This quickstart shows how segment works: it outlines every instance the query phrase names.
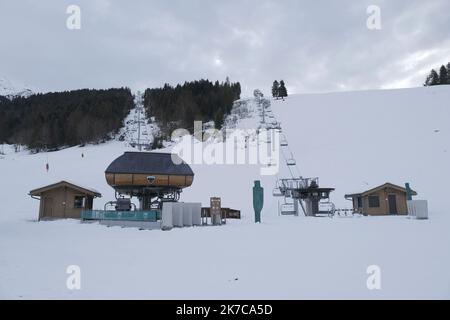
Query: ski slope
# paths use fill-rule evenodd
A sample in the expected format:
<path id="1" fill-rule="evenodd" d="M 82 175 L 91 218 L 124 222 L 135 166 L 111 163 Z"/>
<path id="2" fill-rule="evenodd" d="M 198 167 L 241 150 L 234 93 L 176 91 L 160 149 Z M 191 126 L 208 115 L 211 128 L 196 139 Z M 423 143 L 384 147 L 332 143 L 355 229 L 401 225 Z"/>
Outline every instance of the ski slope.
<path id="1" fill-rule="evenodd" d="M 182 194 L 182 201 L 200 201 L 207 206 L 211 196 L 222 196 L 224 206 L 242 210 L 243 219 L 218 228 L 211 227 L 174 230 L 170 232 L 109 228 L 93 224 L 87 225 L 74 221 L 36 222 L 39 203 L 26 195 L 34 188 L 65 179 L 100 190 L 104 198 L 95 200 L 94 206 L 101 209 L 104 203 L 114 198 L 114 192 L 106 183 L 103 172 L 110 162 L 131 148 L 127 142 L 114 141 L 98 146 L 76 147 L 52 153 L 31 155 L 26 152 L 14 153 L 11 146 L 4 146 L 4 155 L 0 157 L 0 191 L 2 195 L 2 208 L 0 212 L 0 299 L 39 299 L 48 298 L 71 299 L 101 298 L 110 299 L 293 299 L 335 298 L 380 299 L 450 298 L 450 214 L 446 199 L 446 186 L 450 178 L 450 110 L 447 106 L 450 96 L 450 87 L 433 87 L 387 91 L 373 91 L 290 96 L 286 101 L 272 101 L 272 108 L 275 118 L 280 121 L 303 177 L 320 177 L 322 185 L 337 188 L 332 199 L 338 207 L 349 207 L 350 203 L 343 198 L 344 194 L 364 190 L 388 181 L 399 184 L 410 182 L 421 198 L 429 201 L 430 221 L 416 221 L 401 217 L 309 218 L 279 217 L 277 212 L 278 200 L 271 196 L 277 176 L 261 177 L 259 166 L 239 165 L 192 165 L 195 175 L 194 185 Z M 261 180 L 265 191 L 265 205 L 262 225 L 252 224 L 252 186 L 255 179 Z M 248 112 L 234 124 L 238 128 L 254 128 L 261 123 L 252 99 L 247 100 Z M 70 265 L 79 265 L 82 272 L 82 288 L 78 291 L 68 291 L 66 268 Z M 367 266 L 378 265 L 382 273 L 382 290 L 367 290 Z M 44 168 L 47 162 L 51 165 L 48 173 Z M 287 173 L 282 167 L 280 177 Z"/>

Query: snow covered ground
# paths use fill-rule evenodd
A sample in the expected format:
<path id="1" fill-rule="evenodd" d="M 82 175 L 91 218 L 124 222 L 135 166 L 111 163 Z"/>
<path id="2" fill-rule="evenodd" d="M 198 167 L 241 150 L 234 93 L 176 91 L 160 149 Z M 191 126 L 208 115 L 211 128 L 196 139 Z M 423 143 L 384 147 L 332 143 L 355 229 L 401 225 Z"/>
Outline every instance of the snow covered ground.
<path id="1" fill-rule="evenodd" d="M 360 298 L 364 299 L 423 298 L 450 298 L 450 211 L 448 207 L 446 189 L 450 176 L 450 131 L 449 86 L 388 91 L 374 91 L 292 96 L 285 101 L 272 102 L 273 113 L 281 123 L 303 176 L 320 176 L 322 186 L 336 187 L 332 200 L 340 207 L 350 207 L 343 195 L 389 181 L 398 184 L 410 182 L 421 198 L 429 200 L 430 221 L 416 221 L 401 217 L 310 218 L 278 217 L 277 200 L 271 196 L 276 176 L 261 177 L 259 167 L 242 165 L 224 166 L 192 165 L 196 176 L 193 186 L 182 193 L 182 200 L 208 203 L 211 196 L 222 196 L 224 206 L 242 210 L 244 217 L 225 226 L 174 230 L 170 232 L 109 228 L 93 224 L 85 225 L 75 221 L 37 222 L 38 202 L 28 197 L 27 193 L 34 188 L 65 179 L 95 188 L 104 195 L 94 203 L 98 209 L 114 197 L 113 190 L 106 185 L 103 172 L 110 162 L 130 148 L 126 143 L 116 141 L 98 146 L 77 147 L 46 154 L 13 153 L 9 147 L 4 147 L 6 155 L 0 157 L 0 189 L 2 208 L 0 212 L 0 298 L 14 299 L 51 298 L 71 299 L 96 298 L 193 299 L 198 298 L 267 299 Z M 262 225 L 252 224 L 252 186 L 255 179 L 260 179 L 265 190 L 265 206 Z M 80 265 L 82 289 L 78 291 L 68 290 L 66 268 L 70 265 Z M 381 268 L 381 290 L 370 291 L 367 287 L 367 267 L 375 264 Z M 249 117 L 238 122 L 238 127 L 258 126 L 259 118 Z M 47 161 L 51 167 L 48 174 L 44 168 Z"/>

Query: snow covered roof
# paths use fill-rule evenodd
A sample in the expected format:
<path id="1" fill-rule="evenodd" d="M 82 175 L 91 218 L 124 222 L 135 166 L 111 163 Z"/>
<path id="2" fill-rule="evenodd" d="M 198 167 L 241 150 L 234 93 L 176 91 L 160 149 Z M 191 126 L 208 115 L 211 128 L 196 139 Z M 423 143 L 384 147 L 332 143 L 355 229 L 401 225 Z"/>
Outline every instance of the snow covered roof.
<path id="1" fill-rule="evenodd" d="M 195 176 L 189 165 L 182 161 L 178 156 L 167 153 L 147 152 L 125 152 L 122 156 L 113 161 L 104 173 L 129 174 L 150 174 L 173 175 L 178 175 Z"/>
<path id="2" fill-rule="evenodd" d="M 43 192 L 63 186 L 67 186 L 71 188 L 91 195 L 95 197 L 102 197 L 101 193 L 96 190 L 92 188 L 88 188 L 84 187 L 72 182 L 66 181 L 62 181 L 52 184 L 30 191 L 29 194 L 32 196 L 40 196 Z"/>

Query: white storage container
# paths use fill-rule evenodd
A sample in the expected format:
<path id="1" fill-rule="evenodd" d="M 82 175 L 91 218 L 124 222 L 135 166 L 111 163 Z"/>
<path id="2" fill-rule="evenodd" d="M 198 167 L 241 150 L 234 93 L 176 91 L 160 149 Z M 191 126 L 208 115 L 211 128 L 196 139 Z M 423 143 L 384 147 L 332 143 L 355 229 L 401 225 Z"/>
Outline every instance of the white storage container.
<path id="1" fill-rule="evenodd" d="M 429 219 L 428 218 L 428 202 L 425 200 L 411 200 L 407 202 L 408 207 L 408 211 L 409 217 L 416 219 L 423 220 Z"/>
<path id="2" fill-rule="evenodd" d="M 173 207 L 173 215 L 172 213 L 173 220 L 173 226 L 178 228 L 182 228 L 184 226 L 183 215 L 183 203 L 172 203 Z"/>
<path id="3" fill-rule="evenodd" d="M 201 203 L 191 203 L 190 206 L 191 206 L 193 225 L 196 226 L 201 226 L 202 223 L 201 218 L 201 207 L 202 207 Z"/>
<path id="4" fill-rule="evenodd" d="M 173 228 L 173 203 L 168 203 L 163 203 L 162 214 L 162 218 L 161 229 L 165 231 L 170 230 Z"/>
<path id="5" fill-rule="evenodd" d="M 191 227 L 193 226 L 192 211 L 192 207 L 190 203 L 184 203 L 182 204 L 183 218 L 183 223 L 184 227 Z"/>

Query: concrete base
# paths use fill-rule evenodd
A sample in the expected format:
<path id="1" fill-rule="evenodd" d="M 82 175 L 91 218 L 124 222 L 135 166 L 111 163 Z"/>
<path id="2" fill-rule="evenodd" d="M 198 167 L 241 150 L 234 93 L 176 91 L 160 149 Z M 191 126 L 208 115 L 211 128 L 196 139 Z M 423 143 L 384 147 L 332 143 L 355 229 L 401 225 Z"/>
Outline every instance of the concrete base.
<path id="1" fill-rule="evenodd" d="M 103 220 L 99 222 L 101 226 L 102 225 L 109 227 L 133 228 L 135 228 L 143 230 L 160 230 L 161 228 L 161 223 L 159 222 L 134 221 L 123 221 L 107 220 Z"/>

